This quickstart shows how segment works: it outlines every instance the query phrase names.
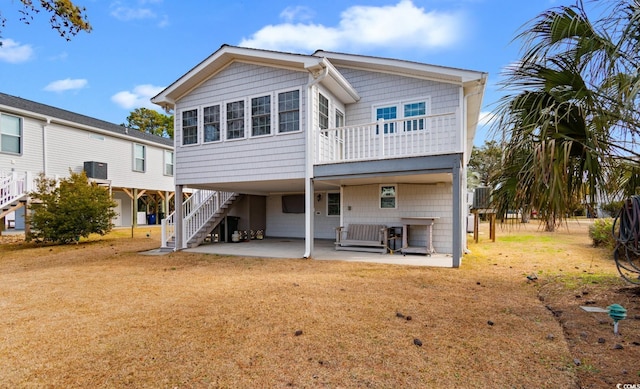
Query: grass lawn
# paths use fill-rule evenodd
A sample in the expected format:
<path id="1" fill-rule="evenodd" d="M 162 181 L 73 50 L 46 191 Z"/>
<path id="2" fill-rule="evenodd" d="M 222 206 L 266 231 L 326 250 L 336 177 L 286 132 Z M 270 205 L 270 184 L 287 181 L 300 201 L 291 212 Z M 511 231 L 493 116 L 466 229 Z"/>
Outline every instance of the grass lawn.
<path id="1" fill-rule="evenodd" d="M 484 233 L 478 244 L 472 242 L 459 270 L 332 261 L 230 257 L 180 252 L 162 256 L 144 256 L 138 252 L 159 247 L 159 232 L 146 237 L 147 230 L 120 230 L 100 239 L 67 246 L 45 246 L 7 240 L 0 247 L 0 387 L 123 387 L 182 388 L 329 387 L 500 388 L 515 387 L 556 388 L 591 387 L 640 382 L 640 305 L 637 291 L 620 280 L 608 251 L 590 247 L 586 222 L 582 220 L 555 234 L 538 231 L 536 223 L 498 231 L 495 244 Z M 616 302 L 628 309 L 629 318 L 620 323 L 620 335 L 615 336 L 608 315 L 583 312 L 579 305 L 605 306 Z M 535 273 L 537 281 L 526 279 Z"/>

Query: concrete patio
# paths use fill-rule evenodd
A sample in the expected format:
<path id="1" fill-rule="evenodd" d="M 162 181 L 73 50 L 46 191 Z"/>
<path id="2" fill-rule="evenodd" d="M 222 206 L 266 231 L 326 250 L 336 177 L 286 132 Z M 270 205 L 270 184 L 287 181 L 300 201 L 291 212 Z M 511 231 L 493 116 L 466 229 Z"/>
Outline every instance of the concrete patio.
<path id="1" fill-rule="evenodd" d="M 335 251 L 333 240 L 327 240 L 315 239 L 312 260 L 333 260 L 391 264 L 436 267 L 452 267 L 452 256 L 448 255 L 435 253 L 430 256 L 408 254 L 404 256 L 399 252 L 383 254 L 367 252 L 347 251 Z M 273 258 L 302 258 L 304 254 L 304 240 L 288 238 L 267 238 L 262 240 L 253 240 L 235 243 L 205 243 L 195 248 L 183 250 L 189 252 L 209 254 Z"/>

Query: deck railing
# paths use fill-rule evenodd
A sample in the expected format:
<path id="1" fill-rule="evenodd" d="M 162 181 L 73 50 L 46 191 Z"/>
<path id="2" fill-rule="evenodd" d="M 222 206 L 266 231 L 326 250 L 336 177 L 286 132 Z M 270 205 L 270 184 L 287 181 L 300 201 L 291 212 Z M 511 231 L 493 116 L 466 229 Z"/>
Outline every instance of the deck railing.
<path id="1" fill-rule="evenodd" d="M 18 173 L 20 172 L 10 172 L 6 173 L 0 172 L 0 209 L 28 195 L 28 193 L 35 189 L 35 178 L 32 173 L 28 172 Z"/>
<path id="2" fill-rule="evenodd" d="M 415 156 L 423 156 L 461 152 L 462 148 L 460 125 L 457 112 L 434 115 L 415 116 L 409 118 L 390 120 L 380 120 L 376 122 L 330 129 L 320 130 L 316 144 L 316 164 L 323 164 L 408 157 Z"/>
<path id="3" fill-rule="evenodd" d="M 191 196 L 184 201 L 182 205 L 183 219 L 182 227 L 184 240 L 181 248 L 185 248 L 188 241 L 199 232 L 199 231 L 223 205 L 233 194 L 232 192 L 221 192 L 205 190 L 195 190 Z M 169 242 L 173 240 L 175 236 L 175 211 L 162 220 L 162 232 L 161 243 L 163 248 L 169 247 Z"/>

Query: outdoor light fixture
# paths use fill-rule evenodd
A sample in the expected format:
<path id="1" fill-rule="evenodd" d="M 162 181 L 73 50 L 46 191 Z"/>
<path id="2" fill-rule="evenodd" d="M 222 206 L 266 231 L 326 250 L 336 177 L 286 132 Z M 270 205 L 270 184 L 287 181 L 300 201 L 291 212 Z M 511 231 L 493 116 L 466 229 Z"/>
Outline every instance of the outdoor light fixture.
<path id="1" fill-rule="evenodd" d="M 316 198 L 318 203 L 319 202 L 322 200 L 322 194 L 317 194 Z"/>

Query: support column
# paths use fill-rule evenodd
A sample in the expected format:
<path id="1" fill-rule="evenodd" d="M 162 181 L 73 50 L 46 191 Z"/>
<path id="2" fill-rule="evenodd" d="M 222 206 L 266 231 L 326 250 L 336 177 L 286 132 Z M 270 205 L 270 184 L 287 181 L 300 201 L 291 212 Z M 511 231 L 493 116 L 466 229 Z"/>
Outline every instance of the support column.
<path id="1" fill-rule="evenodd" d="M 183 185 L 176 185 L 175 190 L 174 202 L 175 202 L 174 226 L 175 242 L 175 250 L 181 250 L 184 246 L 183 223 L 183 218 L 184 218 L 182 205 L 183 191 Z"/>
<path id="2" fill-rule="evenodd" d="M 452 186 L 453 190 L 452 197 L 453 210 L 452 214 L 453 222 L 452 235 L 453 239 L 452 243 L 452 259 L 453 267 L 457 268 L 460 266 L 462 250 L 462 222 L 461 224 L 462 206 L 461 195 L 462 190 L 460 161 L 456 161 L 452 169 Z"/>
<path id="3" fill-rule="evenodd" d="M 304 257 L 309 259 L 312 255 L 314 247 L 314 215 L 315 211 L 314 198 L 314 186 L 313 179 L 307 177 L 305 180 L 305 253 Z"/>
<path id="4" fill-rule="evenodd" d="M 132 204 L 132 226 L 133 228 L 137 227 L 137 223 L 138 203 L 138 189 L 134 187 L 133 191 Z"/>

